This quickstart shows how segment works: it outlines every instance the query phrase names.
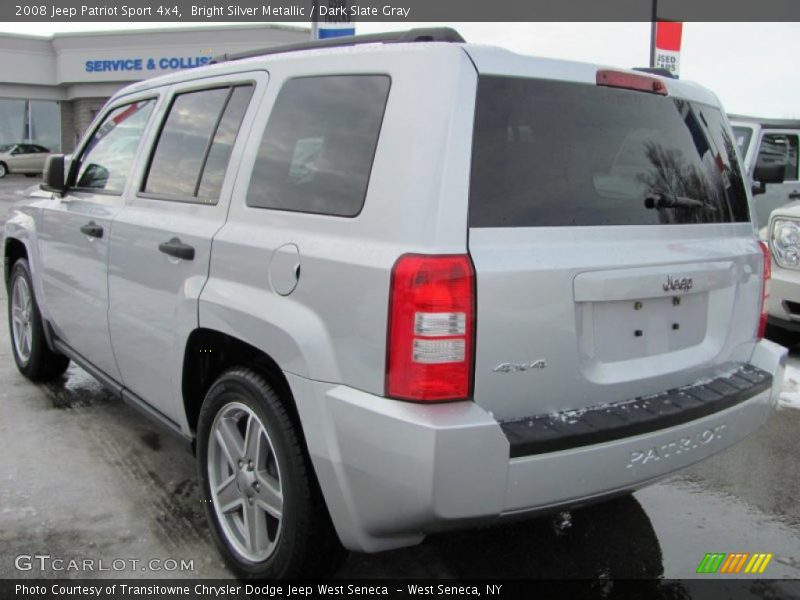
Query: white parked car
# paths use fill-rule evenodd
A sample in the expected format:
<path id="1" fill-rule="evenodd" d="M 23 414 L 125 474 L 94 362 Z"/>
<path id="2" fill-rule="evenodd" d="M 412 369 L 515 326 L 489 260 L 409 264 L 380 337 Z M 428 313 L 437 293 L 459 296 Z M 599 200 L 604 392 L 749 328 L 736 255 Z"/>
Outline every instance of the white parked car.
<path id="1" fill-rule="evenodd" d="M 752 182 L 753 192 L 754 219 L 760 231 L 761 238 L 767 240 L 767 228 L 770 214 L 777 208 L 800 200 L 800 163 L 798 159 L 798 146 L 800 142 L 800 120 L 766 119 L 736 115 L 729 115 L 736 142 L 742 158 L 746 177 Z"/>
<path id="2" fill-rule="evenodd" d="M 789 347 L 800 343 L 800 203 L 794 202 L 776 209 L 772 214 L 769 223 L 769 242 L 773 258 L 771 279 L 767 304 L 769 332 L 770 338 Z"/>

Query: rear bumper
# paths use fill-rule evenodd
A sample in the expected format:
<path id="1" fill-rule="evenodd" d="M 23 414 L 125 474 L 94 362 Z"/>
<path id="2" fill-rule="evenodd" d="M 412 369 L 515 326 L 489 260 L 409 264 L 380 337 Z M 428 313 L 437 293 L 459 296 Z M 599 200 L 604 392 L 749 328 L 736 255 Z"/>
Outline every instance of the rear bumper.
<path id="1" fill-rule="evenodd" d="M 503 517 L 589 503 L 608 496 L 631 491 L 710 456 L 738 442 L 762 425 L 778 400 L 787 350 L 767 340 L 759 343 L 749 363 L 772 376 L 772 385 L 729 407 L 685 423 L 606 442 L 511 458 L 511 445 L 500 424 L 492 416 L 471 401 L 430 406 L 393 401 L 349 388 L 288 376 L 296 398 L 311 457 L 329 509 L 342 542 L 350 549 L 371 552 L 416 544 L 429 533 L 494 520 Z"/>
<path id="2" fill-rule="evenodd" d="M 772 375 L 749 364 L 735 366 L 714 379 L 691 386 L 669 390 L 658 394 L 630 399 L 577 411 L 573 410 L 533 416 L 525 419 L 503 422 L 501 426 L 511 444 L 510 457 L 516 458 L 604 443 L 658 431 L 700 419 L 727 409 L 771 388 Z M 690 450 L 691 443 L 685 440 L 684 446 L 673 449 L 675 453 Z"/>

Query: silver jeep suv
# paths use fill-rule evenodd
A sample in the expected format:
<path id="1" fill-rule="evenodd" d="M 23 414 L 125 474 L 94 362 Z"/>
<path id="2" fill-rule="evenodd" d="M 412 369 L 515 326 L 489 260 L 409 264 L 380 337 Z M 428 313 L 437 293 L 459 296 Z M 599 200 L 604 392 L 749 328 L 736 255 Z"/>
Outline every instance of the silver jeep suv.
<path id="1" fill-rule="evenodd" d="M 60 376 L 71 358 L 117 394 L 194 444 L 212 532 L 222 553 L 240 576 L 290 577 L 329 570 L 346 549 L 371 552 L 418 544 L 428 533 L 595 502 L 631 492 L 739 442 L 763 424 L 777 402 L 786 350 L 762 338 L 769 258 L 753 232 L 750 203 L 729 125 L 714 95 L 699 86 L 638 72 L 518 55 L 501 49 L 465 44 L 453 30 L 414 30 L 401 34 L 359 37 L 222 58 L 216 64 L 134 84 L 112 97 L 67 165 L 60 156 L 50 158 L 43 186 L 5 225 L 5 268 L 15 360 L 22 374 L 34 380 Z"/>

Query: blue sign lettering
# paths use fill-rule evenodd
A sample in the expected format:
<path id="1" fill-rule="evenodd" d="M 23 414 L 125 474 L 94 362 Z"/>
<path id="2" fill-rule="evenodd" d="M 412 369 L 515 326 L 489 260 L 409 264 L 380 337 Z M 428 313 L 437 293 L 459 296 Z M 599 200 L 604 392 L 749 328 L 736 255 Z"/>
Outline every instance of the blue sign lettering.
<path id="1" fill-rule="evenodd" d="M 84 66 L 86 73 L 115 72 L 130 72 L 141 71 L 145 69 L 150 70 L 160 69 L 165 70 L 187 69 L 205 65 L 211 61 L 212 56 L 192 56 L 188 57 L 178 57 L 138 58 L 103 60 L 86 60 Z"/>

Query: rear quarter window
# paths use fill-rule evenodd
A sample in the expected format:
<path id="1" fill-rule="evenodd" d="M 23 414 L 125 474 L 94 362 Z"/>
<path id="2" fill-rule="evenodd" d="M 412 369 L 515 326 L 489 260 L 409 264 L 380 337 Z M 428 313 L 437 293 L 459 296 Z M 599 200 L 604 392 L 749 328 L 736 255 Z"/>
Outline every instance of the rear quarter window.
<path id="1" fill-rule="evenodd" d="M 586 84 L 491 76 L 482 76 L 479 82 L 475 118 L 470 189 L 470 225 L 474 227 L 584 226 L 748 222 L 749 218 L 747 197 L 735 151 L 733 138 L 719 109 L 667 96 Z"/>
<path id="2" fill-rule="evenodd" d="M 390 86 L 390 77 L 383 75 L 348 75 L 297 78 L 287 81 L 279 92 L 260 145 L 247 195 L 247 205 L 252 207 L 349 217 L 357 215 L 363 206 Z"/>

